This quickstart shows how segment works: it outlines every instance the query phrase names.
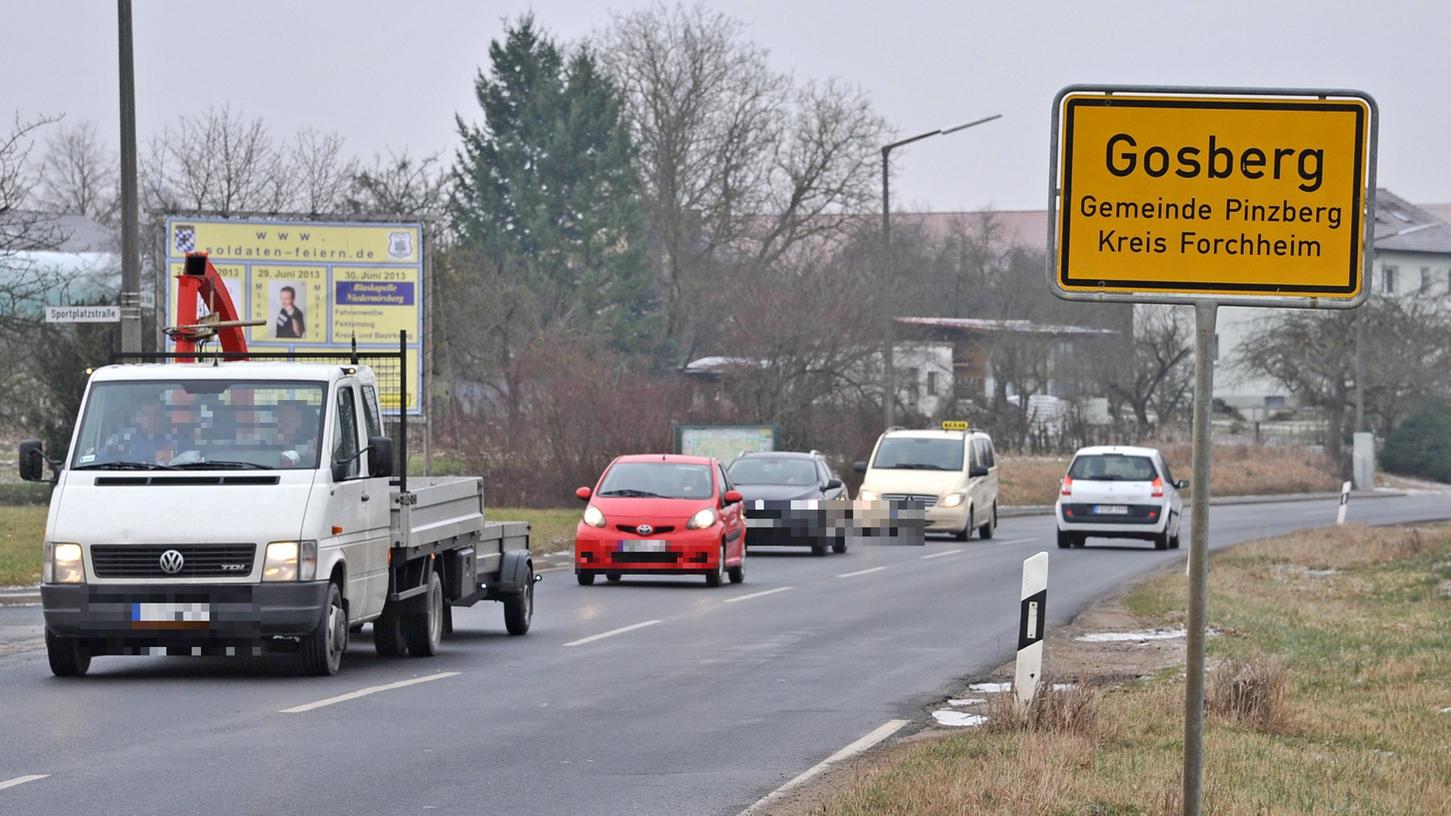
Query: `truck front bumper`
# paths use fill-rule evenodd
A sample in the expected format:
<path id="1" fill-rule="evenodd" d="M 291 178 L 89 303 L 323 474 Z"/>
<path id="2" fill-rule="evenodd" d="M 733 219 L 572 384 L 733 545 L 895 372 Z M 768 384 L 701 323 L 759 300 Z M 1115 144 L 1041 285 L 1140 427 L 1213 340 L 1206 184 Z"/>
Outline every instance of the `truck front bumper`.
<path id="1" fill-rule="evenodd" d="M 120 647 L 251 641 L 273 636 L 299 636 L 313 631 L 322 619 L 327 601 L 327 581 L 245 584 L 192 584 L 169 586 L 153 584 L 47 584 L 40 586 L 46 628 L 55 635 L 103 640 Z M 162 603 L 188 612 L 177 614 L 177 620 L 137 620 L 157 617 L 152 610 Z"/>

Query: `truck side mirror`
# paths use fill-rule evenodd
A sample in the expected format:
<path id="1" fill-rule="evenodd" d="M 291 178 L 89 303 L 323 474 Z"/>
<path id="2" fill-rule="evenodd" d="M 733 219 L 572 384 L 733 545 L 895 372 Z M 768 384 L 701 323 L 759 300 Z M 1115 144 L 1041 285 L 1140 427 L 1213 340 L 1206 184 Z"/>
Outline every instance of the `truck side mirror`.
<path id="1" fill-rule="evenodd" d="M 853 469 L 856 473 L 863 474 L 867 471 L 867 465 L 865 461 L 858 461 L 853 464 Z"/>
<path id="2" fill-rule="evenodd" d="M 969 478 L 979 478 L 988 476 L 990 472 L 988 467 L 981 465 L 975 465 L 970 468 L 969 473 Z"/>
<path id="3" fill-rule="evenodd" d="M 22 480 L 36 482 L 47 481 L 43 475 L 45 467 L 49 466 L 52 471 L 52 482 L 59 480 L 55 465 L 44 456 L 42 441 L 31 439 L 20 442 L 18 450 L 18 465 L 19 475 Z"/>
<path id="4" fill-rule="evenodd" d="M 369 456 L 369 476 L 381 478 L 392 477 L 394 454 L 392 441 L 389 437 L 379 436 L 369 438 L 368 450 Z"/>

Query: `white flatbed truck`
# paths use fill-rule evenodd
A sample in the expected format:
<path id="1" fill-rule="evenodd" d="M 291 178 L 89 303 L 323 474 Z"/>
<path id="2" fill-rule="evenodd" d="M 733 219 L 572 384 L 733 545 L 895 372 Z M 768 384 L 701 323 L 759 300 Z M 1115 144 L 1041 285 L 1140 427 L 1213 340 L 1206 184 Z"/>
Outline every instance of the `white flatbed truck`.
<path id="1" fill-rule="evenodd" d="M 375 648 L 381 655 L 433 655 L 451 624 L 451 608 L 488 600 L 503 602 L 507 632 L 520 636 L 530 629 L 535 581 L 527 523 L 486 522 L 481 478 L 393 478 L 394 441 L 384 434 L 375 373 L 368 365 L 252 360 L 108 365 L 92 372 L 69 449 L 61 461 L 50 461 L 35 440 L 20 443 L 21 477 L 54 482 L 45 531 L 42 600 L 50 665 L 57 676 L 84 675 L 96 655 L 149 653 L 159 648 L 170 654 L 253 654 L 263 650 L 297 652 L 303 672 L 318 675 L 337 673 L 351 633 L 371 622 Z M 399 438 L 406 462 L 406 423 Z"/>

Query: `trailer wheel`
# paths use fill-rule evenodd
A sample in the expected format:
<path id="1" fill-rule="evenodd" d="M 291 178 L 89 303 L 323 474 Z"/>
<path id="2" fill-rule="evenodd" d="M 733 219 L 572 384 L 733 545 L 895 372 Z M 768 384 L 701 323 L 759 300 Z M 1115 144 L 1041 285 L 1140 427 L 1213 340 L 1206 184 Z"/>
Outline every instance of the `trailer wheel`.
<path id="1" fill-rule="evenodd" d="M 401 620 L 395 609 L 391 606 L 386 606 L 381 616 L 373 622 L 373 640 L 376 652 L 381 656 L 388 657 L 397 657 L 405 655 L 407 651 L 407 644 L 403 637 Z"/>
<path id="2" fill-rule="evenodd" d="M 533 597 L 535 583 L 532 568 L 526 572 L 526 583 L 524 587 L 519 593 L 508 596 L 504 599 L 504 613 L 506 629 L 510 635 L 518 636 L 526 634 L 530 628 L 534 603 Z"/>
<path id="3" fill-rule="evenodd" d="M 305 674 L 317 676 L 328 676 L 336 674 L 339 669 L 348 634 L 347 616 L 337 584 L 329 583 L 326 608 L 323 616 L 314 630 L 302 638 L 300 645 L 302 669 Z"/>
<path id="4" fill-rule="evenodd" d="M 618 573 L 606 573 L 606 579 L 611 583 L 619 583 L 622 579 L 622 574 Z"/>
<path id="5" fill-rule="evenodd" d="M 90 667 L 91 655 L 83 640 L 55 635 L 47 629 L 45 633 L 45 639 L 50 667 L 54 675 L 60 677 L 76 677 L 85 675 Z"/>
<path id="6" fill-rule="evenodd" d="M 576 573 L 577 581 L 580 586 L 589 586 L 593 584 L 595 580 L 595 573 L 591 571 L 585 571 L 581 570 Z"/>
<path id="7" fill-rule="evenodd" d="M 403 621 L 403 632 L 410 655 L 416 657 L 433 656 L 438 653 L 442 635 L 443 601 L 443 590 L 441 578 L 436 570 L 430 570 L 428 577 L 428 589 L 426 595 L 425 611 L 421 614 L 407 615 Z"/>
<path id="8" fill-rule="evenodd" d="M 832 546 L 833 552 L 840 554 L 845 554 L 848 550 L 848 543 L 846 533 L 841 533 L 833 537 Z"/>

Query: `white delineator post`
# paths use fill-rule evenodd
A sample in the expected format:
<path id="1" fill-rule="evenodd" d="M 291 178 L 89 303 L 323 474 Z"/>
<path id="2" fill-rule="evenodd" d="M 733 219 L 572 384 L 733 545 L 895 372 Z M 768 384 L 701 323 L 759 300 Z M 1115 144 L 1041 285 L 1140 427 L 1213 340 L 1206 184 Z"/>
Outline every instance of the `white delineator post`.
<path id="1" fill-rule="evenodd" d="M 1345 523 L 1348 507 L 1348 503 L 1353 482 L 1345 481 L 1342 486 L 1336 524 L 1341 526 Z"/>
<path id="2" fill-rule="evenodd" d="M 1041 673 L 1043 646 L 1042 642 L 1046 621 L 1045 613 L 1048 566 L 1048 552 L 1041 552 L 1023 561 L 1023 566 L 1018 635 L 1018 643 L 1014 689 L 1020 703 L 1025 708 L 1030 704 L 1041 682 Z"/>

